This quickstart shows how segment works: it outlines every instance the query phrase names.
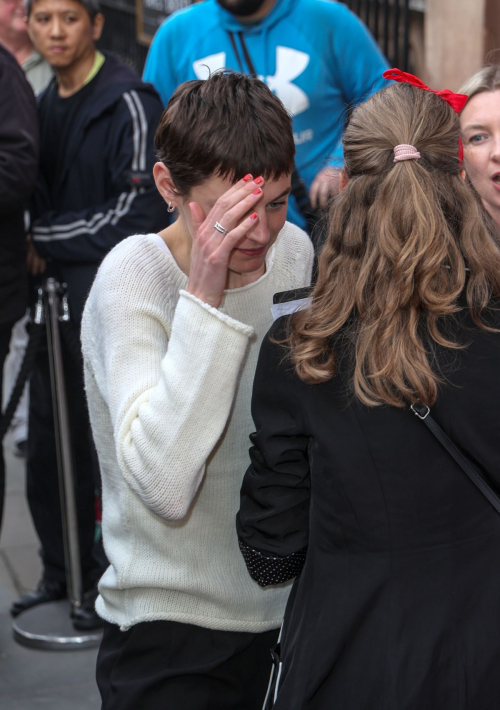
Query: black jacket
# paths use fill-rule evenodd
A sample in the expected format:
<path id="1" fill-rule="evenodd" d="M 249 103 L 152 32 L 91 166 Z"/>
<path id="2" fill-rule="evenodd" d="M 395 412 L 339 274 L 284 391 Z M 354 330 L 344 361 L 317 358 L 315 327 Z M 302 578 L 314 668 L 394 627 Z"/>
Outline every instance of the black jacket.
<path id="1" fill-rule="evenodd" d="M 251 464 L 244 479 L 237 525 L 243 551 L 252 575 L 262 586 L 297 576 L 286 612 L 281 648 L 281 668 L 275 710 L 497 710 L 500 705 L 500 515 L 423 423 L 407 408 L 364 406 L 350 395 L 353 363 L 350 340 L 341 336 L 336 341 L 339 369 L 335 377 L 325 384 L 309 385 L 298 378 L 281 345 L 264 338 L 256 373 L 252 406 L 256 432 L 252 437 Z M 440 329 L 468 346 L 459 352 L 434 348 L 443 379 L 432 416 L 495 489 L 500 492 L 500 333 L 478 329 L 464 308 L 455 320 L 443 321 Z M 283 317 L 271 331 L 278 342 L 287 334 Z M 490 325 L 500 329 L 498 303 L 486 316 Z"/>
<path id="2" fill-rule="evenodd" d="M 24 209 L 27 205 L 35 186 L 38 163 L 38 128 L 35 96 L 14 56 L 0 45 L 0 324 L 13 322 L 22 316 L 26 309 L 27 300 L 26 249 L 24 218 Z"/>
<path id="3" fill-rule="evenodd" d="M 75 115 L 57 185 L 49 186 L 43 174 L 39 177 L 32 215 L 32 237 L 37 251 L 42 257 L 50 258 L 59 278 L 67 283 L 73 320 L 79 322 L 85 301 L 101 260 L 122 239 L 136 233 L 156 232 L 168 224 L 166 207 L 156 189 L 151 173 L 155 158 L 153 139 L 162 111 L 160 99 L 152 85 L 144 83 L 127 67 L 112 55 L 106 55 L 105 63 L 92 83 L 93 88 Z M 54 79 L 40 98 L 40 114 L 58 87 Z"/>

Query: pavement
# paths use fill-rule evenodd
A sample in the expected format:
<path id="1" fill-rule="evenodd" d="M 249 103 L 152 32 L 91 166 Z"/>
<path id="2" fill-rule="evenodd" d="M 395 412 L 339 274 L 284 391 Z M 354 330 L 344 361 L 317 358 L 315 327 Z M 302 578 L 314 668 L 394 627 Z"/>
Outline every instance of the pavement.
<path id="1" fill-rule="evenodd" d="M 6 494 L 3 527 L 0 534 L 0 710 L 100 710 L 100 698 L 95 681 L 95 666 L 97 649 L 62 651 L 38 650 L 23 647 L 13 640 L 12 621 L 9 610 L 12 601 L 22 593 L 35 587 L 41 573 L 41 566 L 38 554 L 38 543 L 25 498 L 25 460 L 14 457 L 12 442 L 8 435 L 3 443 L 6 466 Z"/>

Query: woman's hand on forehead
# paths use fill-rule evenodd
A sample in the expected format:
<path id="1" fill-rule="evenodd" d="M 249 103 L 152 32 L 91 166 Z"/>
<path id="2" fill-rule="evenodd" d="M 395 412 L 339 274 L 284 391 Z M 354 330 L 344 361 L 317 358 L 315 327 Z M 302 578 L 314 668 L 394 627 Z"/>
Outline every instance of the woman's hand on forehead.
<path id="1" fill-rule="evenodd" d="M 227 280 L 228 266 L 231 253 L 237 245 L 255 225 L 259 216 L 252 210 L 262 198 L 264 181 L 262 177 L 254 177 L 248 174 L 221 195 L 206 217 L 201 205 L 193 201 L 189 205 L 192 217 L 193 237 L 189 278 L 186 290 L 201 300 L 216 308 L 220 306 Z M 250 216 L 244 216 L 251 211 Z"/>

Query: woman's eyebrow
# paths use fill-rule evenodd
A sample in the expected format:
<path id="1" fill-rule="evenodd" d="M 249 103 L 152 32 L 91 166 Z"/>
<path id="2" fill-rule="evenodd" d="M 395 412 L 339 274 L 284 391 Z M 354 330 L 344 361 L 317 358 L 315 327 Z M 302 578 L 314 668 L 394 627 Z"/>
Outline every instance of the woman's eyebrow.
<path id="1" fill-rule="evenodd" d="M 479 124 L 468 124 L 470 125 L 466 125 L 463 130 L 482 130 L 488 128 L 487 126 Z"/>
<path id="2" fill-rule="evenodd" d="M 291 186 L 289 187 L 279 195 L 269 200 L 269 202 L 273 202 L 289 194 L 290 194 L 291 190 Z"/>

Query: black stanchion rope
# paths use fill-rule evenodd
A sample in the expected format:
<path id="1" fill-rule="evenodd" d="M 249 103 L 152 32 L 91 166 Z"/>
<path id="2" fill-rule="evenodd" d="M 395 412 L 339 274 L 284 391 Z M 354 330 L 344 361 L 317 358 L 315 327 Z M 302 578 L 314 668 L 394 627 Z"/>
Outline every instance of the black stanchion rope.
<path id="1" fill-rule="evenodd" d="M 7 406 L 0 419 L 0 442 L 2 441 L 9 427 L 22 395 L 26 384 L 32 372 L 37 354 L 45 332 L 45 325 L 31 322 L 30 327 L 30 337 L 18 375 Z"/>
<path id="2" fill-rule="evenodd" d="M 8 430 L 24 390 L 26 384 L 33 370 L 37 354 L 46 334 L 46 327 L 44 323 L 37 323 L 31 320 L 30 327 L 30 337 L 18 375 L 8 403 L 0 419 L 0 444 Z M 79 333 L 79 329 L 70 321 L 61 320 L 60 325 L 60 332 L 65 348 L 76 363 L 82 364 L 82 354 Z"/>

